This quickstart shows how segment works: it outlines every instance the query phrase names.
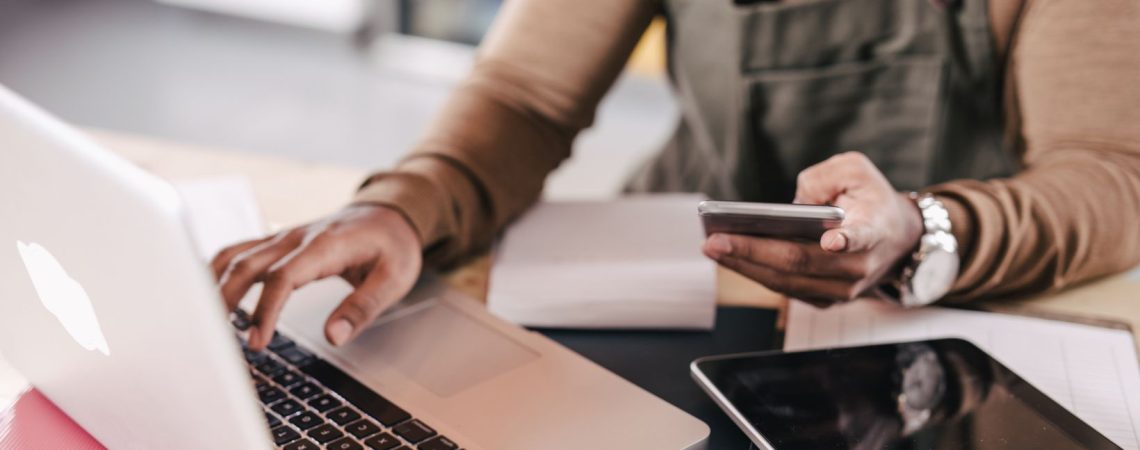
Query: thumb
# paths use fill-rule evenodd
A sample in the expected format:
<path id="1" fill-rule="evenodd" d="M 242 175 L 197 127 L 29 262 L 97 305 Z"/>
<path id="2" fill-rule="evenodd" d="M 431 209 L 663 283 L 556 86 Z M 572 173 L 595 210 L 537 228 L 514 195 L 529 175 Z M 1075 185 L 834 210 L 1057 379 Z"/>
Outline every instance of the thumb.
<path id="1" fill-rule="evenodd" d="M 833 229 L 827 231 L 821 236 L 820 243 L 822 249 L 829 252 L 839 253 L 843 252 L 850 253 L 856 253 L 868 250 L 874 246 L 876 238 L 872 230 L 868 227 L 855 225 L 856 226 L 845 226 Z"/>
<path id="2" fill-rule="evenodd" d="M 352 340 L 368 325 L 378 316 L 401 298 L 403 294 L 396 289 L 386 270 L 379 267 L 372 271 L 355 291 L 346 297 L 330 315 L 326 323 L 325 329 L 326 339 L 335 346 L 340 346 Z"/>

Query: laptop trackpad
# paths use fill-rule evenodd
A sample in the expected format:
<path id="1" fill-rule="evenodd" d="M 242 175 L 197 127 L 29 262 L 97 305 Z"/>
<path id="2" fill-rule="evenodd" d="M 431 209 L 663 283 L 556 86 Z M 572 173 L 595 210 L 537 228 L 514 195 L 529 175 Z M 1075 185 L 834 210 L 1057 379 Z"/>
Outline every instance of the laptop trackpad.
<path id="1" fill-rule="evenodd" d="M 413 381 L 441 397 L 448 397 L 539 357 L 538 353 L 485 325 L 461 310 L 433 299 L 421 302 L 384 315 L 376 323 L 340 352 L 343 356 L 351 359 L 360 370 L 394 369 Z"/>

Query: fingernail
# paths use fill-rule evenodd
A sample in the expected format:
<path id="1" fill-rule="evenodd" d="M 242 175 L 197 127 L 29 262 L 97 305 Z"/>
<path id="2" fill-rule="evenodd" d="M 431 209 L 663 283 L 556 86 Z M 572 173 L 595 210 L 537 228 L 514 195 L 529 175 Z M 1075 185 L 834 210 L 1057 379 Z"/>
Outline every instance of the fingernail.
<path id="1" fill-rule="evenodd" d="M 722 256 L 731 254 L 732 250 L 732 246 L 731 243 L 727 237 L 721 234 L 715 234 L 709 238 L 708 243 L 709 250 L 717 256 Z"/>
<path id="2" fill-rule="evenodd" d="M 346 342 L 353 330 L 352 325 L 347 320 L 339 319 L 329 326 L 328 332 L 331 343 L 336 346 L 339 346 Z"/>
<path id="3" fill-rule="evenodd" d="M 841 233 L 833 233 L 826 238 L 823 243 L 826 250 L 833 251 L 842 251 L 846 249 L 847 245 L 847 238 Z"/>

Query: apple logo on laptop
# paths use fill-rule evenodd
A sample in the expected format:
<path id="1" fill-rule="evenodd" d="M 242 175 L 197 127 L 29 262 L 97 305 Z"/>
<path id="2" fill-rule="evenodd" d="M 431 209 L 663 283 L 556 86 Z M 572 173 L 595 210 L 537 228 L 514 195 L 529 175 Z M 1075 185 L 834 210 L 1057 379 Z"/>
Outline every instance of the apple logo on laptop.
<path id="1" fill-rule="evenodd" d="M 39 244 L 17 241 L 16 245 L 22 260 L 42 303 L 60 322 L 74 340 L 87 350 L 98 350 L 108 357 L 111 352 L 96 317 L 92 303 L 83 287 L 67 273 L 54 256 Z"/>

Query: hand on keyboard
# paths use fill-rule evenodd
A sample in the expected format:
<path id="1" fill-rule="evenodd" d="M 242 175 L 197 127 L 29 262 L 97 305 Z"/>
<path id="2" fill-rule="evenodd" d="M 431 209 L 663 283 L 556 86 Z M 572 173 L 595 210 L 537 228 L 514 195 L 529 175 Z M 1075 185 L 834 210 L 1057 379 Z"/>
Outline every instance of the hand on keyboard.
<path id="1" fill-rule="evenodd" d="M 419 238 L 410 223 L 398 212 L 387 207 L 374 205 L 353 205 L 322 220 L 260 239 L 237 244 L 221 251 L 210 264 L 219 282 L 223 298 L 229 310 L 233 310 L 252 286 L 259 281 L 265 285 L 253 315 L 248 344 L 251 349 L 262 350 L 270 343 L 282 307 L 293 290 L 313 281 L 339 274 L 356 288 L 329 317 L 325 327 L 326 338 L 334 345 L 340 345 L 350 340 L 367 324 L 410 291 L 421 270 L 422 260 Z"/>
<path id="2" fill-rule="evenodd" d="M 458 445 L 406 411 L 284 335 L 274 333 L 265 351 L 254 351 L 242 342 L 242 349 L 273 440 L 278 448 L 286 450 L 316 450 L 320 449 L 353 450 L 439 450 L 460 450 Z M 248 330 L 252 319 L 240 308 L 232 313 L 233 326 L 239 331 Z"/>

